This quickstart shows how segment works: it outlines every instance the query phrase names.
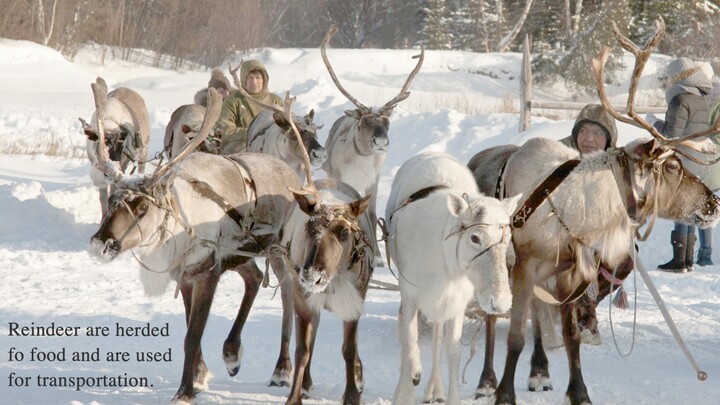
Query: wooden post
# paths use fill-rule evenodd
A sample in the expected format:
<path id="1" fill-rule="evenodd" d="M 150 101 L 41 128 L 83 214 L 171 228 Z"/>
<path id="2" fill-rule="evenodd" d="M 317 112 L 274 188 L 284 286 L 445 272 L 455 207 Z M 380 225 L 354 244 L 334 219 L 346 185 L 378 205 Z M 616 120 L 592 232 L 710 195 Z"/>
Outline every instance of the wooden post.
<path id="1" fill-rule="evenodd" d="M 524 39 L 523 48 L 523 52 L 519 83 L 520 87 L 520 116 L 519 131 L 523 132 L 530 128 L 531 121 L 531 102 L 530 104 L 532 89 L 532 72 L 530 64 L 530 60 L 529 39 L 527 33 Z"/>

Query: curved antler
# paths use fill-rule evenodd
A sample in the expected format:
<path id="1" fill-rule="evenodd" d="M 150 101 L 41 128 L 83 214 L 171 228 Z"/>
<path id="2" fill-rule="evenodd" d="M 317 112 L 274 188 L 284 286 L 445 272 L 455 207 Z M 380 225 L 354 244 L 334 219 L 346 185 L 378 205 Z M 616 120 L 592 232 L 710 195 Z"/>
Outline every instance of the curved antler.
<path id="1" fill-rule="evenodd" d="M 220 115 L 222 104 L 222 99 L 216 89 L 210 87 L 208 90 L 208 106 L 198 135 L 176 156 L 166 164 L 158 167 L 149 179 L 144 184 L 147 189 L 153 185 L 174 166 L 189 154 L 206 139 Z"/>
<path id="2" fill-rule="evenodd" d="M 241 60 L 240 64 L 234 69 L 228 63 L 228 67 L 235 84 L 242 95 L 248 100 L 264 108 L 275 112 L 281 115 L 289 122 L 299 144 L 304 146 L 301 148 L 303 156 L 305 169 L 308 185 L 302 189 L 317 196 L 317 189 L 312 179 L 310 160 L 298 129 L 296 127 L 291 108 L 297 97 L 290 97 L 290 91 L 286 92 L 285 98 L 283 102 L 283 108 L 273 104 L 266 104 L 255 99 L 245 90 L 237 75 L 237 71 L 239 70 L 244 62 Z"/>
<path id="3" fill-rule="evenodd" d="M 407 91 L 412 81 L 416 75 L 419 71 L 423 63 L 424 59 L 424 47 L 421 46 L 421 53 L 412 57 L 414 59 L 420 59 L 411 73 L 406 80 L 403 86 L 398 95 L 388 102 L 382 107 L 381 106 L 380 111 L 385 111 L 393 109 L 398 103 L 404 100 L 409 97 L 410 93 L 411 92 Z"/>
<path id="4" fill-rule="evenodd" d="M 663 18 L 659 16 L 656 22 L 656 31 L 642 49 L 620 33 L 615 23 L 613 21 L 613 32 L 616 38 L 623 48 L 632 53 L 635 57 L 635 64 L 632 75 L 627 103 L 627 111 L 630 118 L 626 117 L 615 110 L 610 103 L 605 92 L 604 79 L 604 68 L 611 49 L 607 46 L 603 47 L 598 57 L 592 59 L 592 67 L 599 98 L 604 108 L 614 117 L 621 122 L 640 127 L 646 130 L 655 138 L 664 143 L 668 141 L 655 127 L 638 115 L 634 110 L 634 101 L 640 78 L 645 65 L 650 55 L 661 39 L 665 31 L 665 26 Z"/>
<path id="5" fill-rule="evenodd" d="M 609 47 L 603 47 L 598 57 L 592 60 L 592 66 L 599 97 L 602 104 L 615 118 L 622 122 L 643 128 L 647 131 L 664 146 L 672 148 L 681 144 L 703 153 L 714 153 L 707 150 L 691 140 L 704 137 L 720 131 L 720 118 L 707 130 L 681 137 L 669 139 L 665 137 L 652 125 L 637 114 L 634 109 L 634 101 L 641 74 L 647 61 L 664 34 L 665 30 L 665 22 L 659 15 L 656 21 L 656 31 L 642 49 L 620 33 L 615 23 L 613 23 L 613 31 L 614 35 L 623 48 L 635 55 L 635 64 L 632 75 L 627 103 L 628 118 L 616 111 L 611 105 L 606 96 L 603 78 L 604 74 L 604 67 L 610 52 Z"/>
<path id="6" fill-rule="evenodd" d="M 354 97 L 340 84 L 339 80 L 334 71 L 331 65 L 327 56 L 326 47 L 330 40 L 338 30 L 336 26 L 332 25 L 329 30 L 325 37 L 321 46 L 321 55 L 327 69 L 334 83 L 338 89 L 344 96 L 361 110 L 368 111 L 371 109 L 361 103 Z"/>
<path id="7" fill-rule="evenodd" d="M 105 109 L 107 100 L 108 90 L 107 84 L 102 77 L 96 77 L 96 83 L 91 83 L 91 88 L 93 93 L 96 110 L 96 120 L 98 140 L 97 139 L 98 149 L 98 157 L 99 161 L 94 163 L 96 168 L 111 178 L 113 182 L 117 182 L 121 180 L 124 175 L 114 163 L 110 160 L 106 146 L 105 133 L 104 129 Z"/>

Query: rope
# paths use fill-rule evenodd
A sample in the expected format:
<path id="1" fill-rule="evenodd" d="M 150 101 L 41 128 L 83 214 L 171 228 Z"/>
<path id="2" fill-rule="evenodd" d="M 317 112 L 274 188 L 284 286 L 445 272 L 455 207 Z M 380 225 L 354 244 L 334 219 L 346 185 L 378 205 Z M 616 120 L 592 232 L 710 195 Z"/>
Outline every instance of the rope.
<path id="1" fill-rule="evenodd" d="M 633 351 L 635 342 L 637 321 L 637 301 L 638 303 L 637 294 L 638 296 L 637 287 L 637 273 L 633 271 L 634 298 L 633 323 L 630 348 L 624 355 L 619 347 L 614 329 L 612 315 L 612 299 L 609 297 L 612 292 L 612 285 L 618 285 L 622 286 L 624 280 L 619 280 L 616 278 L 617 266 L 613 269 L 612 280 L 617 280 L 620 282 L 616 284 L 608 278 L 606 277 L 611 284 L 610 289 L 610 294 L 608 294 L 609 320 L 613 342 L 617 352 L 623 358 L 628 357 Z M 638 258 L 634 246 L 634 241 L 632 237 L 630 241 L 631 245 L 631 250 L 633 258 L 633 266 L 637 267 L 636 263 Z"/>
<path id="2" fill-rule="evenodd" d="M 697 379 L 704 382 L 707 378 L 707 373 L 699 368 L 696 362 L 692 356 L 669 313 L 663 301 L 652 280 L 641 262 L 639 257 L 637 257 L 637 267 L 652 296 L 661 312 L 672 334 L 679 346 L 681 350 L 696 372 Z"/>
<path id="3" fill-rule="evenodd" d="M 463 384 L 467 384 L 465 377 L 466 370 L 474 356 L 476 352 L 477 342 L 478 337 L 484 325 L 484 318 L 480 318 L 473 322 L 477 324 L 477 328 L 473 334 L 471 341 L 467 345 L 461 341 L 461 344 L 465 345 L 470 347 L 470 351 L 468 360 L 466 362 L 461 376 Z"/>

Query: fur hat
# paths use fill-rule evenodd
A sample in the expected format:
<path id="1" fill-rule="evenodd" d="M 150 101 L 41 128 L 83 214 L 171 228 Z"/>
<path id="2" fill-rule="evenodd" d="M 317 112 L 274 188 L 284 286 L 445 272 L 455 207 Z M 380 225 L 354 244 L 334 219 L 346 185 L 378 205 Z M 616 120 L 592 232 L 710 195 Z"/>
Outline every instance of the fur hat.
<path id="1" fill-rule="evenodd" d="M 229 91 L 234 90 L 229 81 L 224 74 L 220 68 L 214 68 L 211 73 L 211 77 L 208 83 L 208 87 L 212 87 L 217 89 L 219 88 L 223 88 Z"/>
<path id="2" fill-rule="evenodd" d="M 712 78 L 707 76 L 703 70 L 708 68 L 712 69 L 708 63 L 706 68 L 699 63 L 695 63 L 692 59 L 685 57 L 680 57 L 669 63 L 665 70 L 664 75 L 665 78 L 669 79 L 671 85 L 677 84 L 699 88 L 710 88 L 712 85 Z"/>

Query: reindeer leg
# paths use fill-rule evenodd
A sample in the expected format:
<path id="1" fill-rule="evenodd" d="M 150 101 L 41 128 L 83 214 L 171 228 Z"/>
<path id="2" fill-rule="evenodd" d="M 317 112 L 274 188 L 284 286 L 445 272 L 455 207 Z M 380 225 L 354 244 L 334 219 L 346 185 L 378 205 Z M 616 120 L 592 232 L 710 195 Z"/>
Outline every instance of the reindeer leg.
<path id="1" fill-rule="evenodd" d="M 448 392 L 447 401 L 448 405 L 455 404 L 460 404 L 460 398 L 459 394 L 460 380 L 459 372 L 460 364 L 460 341 L 462 330 L 464 314 L 447 321 L 444 339 L 445 347 L 447 358 L 449 380 L 448 381 Z"/>
<path id="2" fill-rule="evenodd" d="M 431 371 L 425 391 L 424 403 L 441 402 L 445 402 L 444 388 L 440 371 L 442 342 L 442 339 L 444 327 L 444 323 L 439 321 L 433 322 L 432 364 Z"/>
<path id="3" fill-rule="evenodd" d="M 569 369 L 569 382 L 565 399 L 565 403 L 572 405 L 589 405 L 591 404 L 582 375 L 580 357 L 580 347 L 581 339 L 579 330 L 573 316 L 576 310 L 576 303 L 568 303 L 560 306 L 563 326 L 563 334 L 564 342 L 567 354 Z"/>
<path id="4" fill-rule="evenodd" d="M 206 378 L 208 374 L 208 369 L 204 361 L 201 348 L 200 348 L 194 362 L 193 371 L 194 369 L 194 377 L 193 386 L 200 389 L 207 389 L 207 383 Z M 182 295 L 186 318 L 186 328 L 189 324 L 189 320 L 191 311 L 192 299 L 193 284 L 186 281 L 181 283 L 181 287 L 180 290 Z"/>
<path id="5" fill-rule="evenodd" d="M 495 405 L 508 404 L 514 405 L 516 397 L 514 389 L 514 382 L 517 363 L 525 343 L 525 333 L 534 281 L 532 273 L 538 265 L 536 265 L 529 269 L 527 255 L 517 254 L 513 272 L 512 294 L 513 298 L 511 314 L 511 322 L 508 340 L 508 351 L 503 376 L 495 392 Z"/>
<path id="6" fill-rule="evenodd" d="M 292 332 L 292 326 L 294 309 L 293 304 L 293 283 L 292 278 L 289 274 L 282 258 L 273 256 L 270 260 L 274 272 L 280 284 L 280 291 L 283 310 L 281 332 L 281 337 L 280 352 L 273 374 L 269 383 L 270 386 L 290 386 L 292 367 L 289 349 Z"/>
<path id="7" fill-rule="evenodd" d="M 418 339 L 418 309 L 416 304 L 410 297 L 403 297 L 401 291 L 401 300 L 398 323 L 401 346 L 401 353 L 400 374 L 393 398 L 393 404 L 401 404 L 414 403 L 414 390 L 413 386 L 417 386 L 421 378 L 421 368 L 419 348 L 417 343 Z"/>
<path id="8" fill-rule="evenodd" d="M 313 357 L 315 341 L 316 341 L 317 333 L 319 325 L 320 313 L 316 314 L 317 318 L 313 318 L 313 327 L 309 342 L 309 354 L 307 363 L 305 367 L 304 375 L 302 383 L 303 389 L 303 394 L 304 398 L 309 398 L 309 394 L 313 387 L 313 380 L 311 376 L 311 366 Z"/>
<path id="9" fill-rule="evenodd" d="M 242 264 L 237 270 L 243 279 L 245 284 L 245 290 L 241 305 L 232 327 L 223 345 L 223 359 L 227 370 L 230 376 L 234 376 L 239 372 L 243 351 L 241 340 L 242 330 L 258 292 L 263 275 L 254 260 L 251 259 Z"/>
<path id="10" fill-rule="evenodd" d="M 540 314 L 542 302 L 537 299 L 533 299 L 531 305 L 531 317 L 533 329 L 534 341 L 533 352 L 531 358 L 531 368 L 528 383 L 528 389 L 533 392 L 538 391 L 548 391 L 553 389 L 549 374 L 549 363 L 544 348 L 542 338 L 542 331 L 540 319 Z M 551 319 L 549 323 L 553 328 L 555 323 Z"/>
<path id="11" fill-rule="evenodd" d="M 303 384 L 304 374 L 309 361 L 312 344 L 313 329 L 316 328 L 319 321 L 319 314 L 310 313 L 307 309 L 297 308 L 295 308 L 296 316 L 296 331 L 295 366 L 291 390 L 285 405 L 297 405 L 302 404 L 303 394 Z"/>
<path id="12" fill-rule="evenodd" d="M 196 396 L 196 392 L 193 386 L 195 370 L 202 358 L 201 347 L 201 340 L 207 321 L 212 302 L 219 279 L 219 275 L 215 272 L 204 271 L 194 277 L 191 296 L 190 311 L 188 319 L 188 329 L 186 333 L 184 345 L 184 363 L 180 386 L 173 399 L 174 402 L 192 402 Z M 180 281 L 186 283 L 190 281 Z"/>
<path id="13" fill-rule="evenodd" d="M 342 351 L 346 366 L 346 386 L 342 401 L 344 405 L 360 405 L 360 391 L 357 385 L 357 365 L 359 360 L 357 342 L 357 332 L 358 320 L 344 322 L 344 335 Z"/>
<path id="14" fill-rule="evenodd" d="M 488 397 L 492 395 L 497 387 L 498 383 L 494 370 L 494 366 L 493 362 L 494 358 L 495 336 L 495 328 L 497 319 L 497 315 L 485 315 L 485 326 L 486 330 L 485 339 L 485 354 L 484 365 L 478 385 L 475 392 L 475 399 L 478 399 L 482 397 Z"/>

